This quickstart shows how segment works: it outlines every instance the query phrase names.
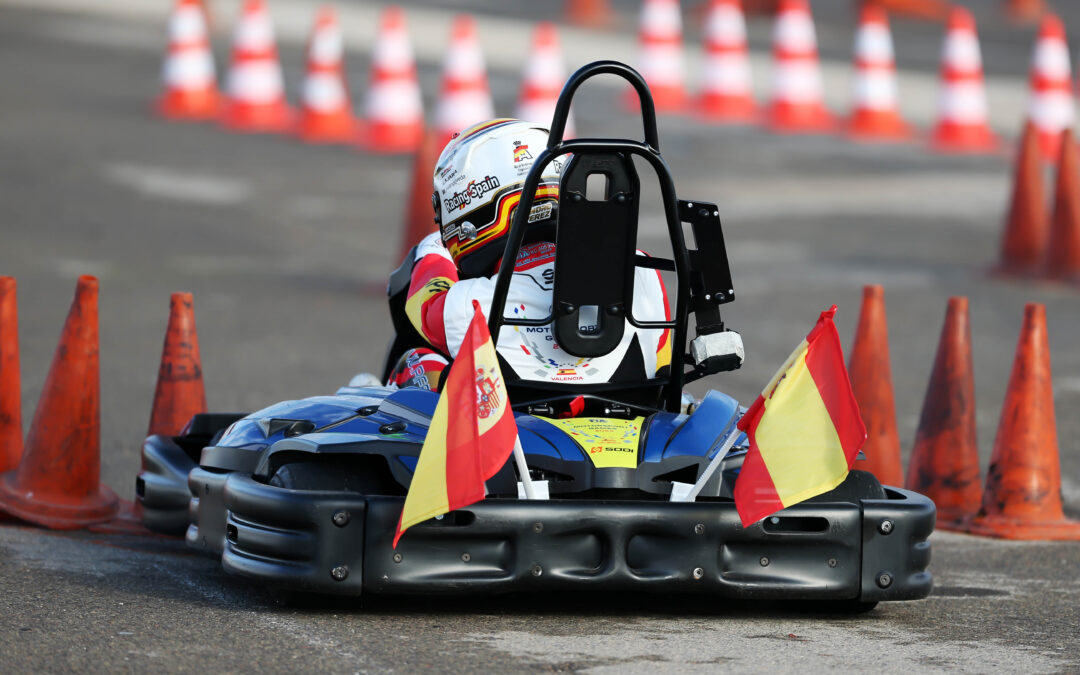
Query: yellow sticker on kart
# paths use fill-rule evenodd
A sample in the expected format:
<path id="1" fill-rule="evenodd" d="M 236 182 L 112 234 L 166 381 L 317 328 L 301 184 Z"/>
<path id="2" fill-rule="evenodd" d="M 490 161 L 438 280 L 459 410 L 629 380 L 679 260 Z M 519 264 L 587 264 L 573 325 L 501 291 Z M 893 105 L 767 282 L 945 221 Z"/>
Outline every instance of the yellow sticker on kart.
<path id="1" fill-rule="evenodd" d="M 596 468 L 636 468 L 638 463 L 638 447 L 641 428 L 645 418 L 637 417 L 631 420 L 583 417 L 584 418 L 553 419 L 544 418 L 549 422 L 562 430 L 573 438 L 591 460 Z"/>

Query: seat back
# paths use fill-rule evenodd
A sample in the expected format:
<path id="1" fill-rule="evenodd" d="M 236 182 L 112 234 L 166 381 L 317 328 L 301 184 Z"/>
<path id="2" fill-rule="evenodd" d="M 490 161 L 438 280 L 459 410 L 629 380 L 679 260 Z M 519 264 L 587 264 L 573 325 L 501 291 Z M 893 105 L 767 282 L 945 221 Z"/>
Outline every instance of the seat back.
<path id="1" fill-rule="evenodd" d="M 560 184 L 553 304 L 555 341 L 565 352 L 578 357 L 596 357 L 610 353 L 622 340 L 628 315 L 633 307 L 634 278 L 637 232 L 639 181 L 631 159 L 619 153 L 574 155 L 564 170 Z"/>

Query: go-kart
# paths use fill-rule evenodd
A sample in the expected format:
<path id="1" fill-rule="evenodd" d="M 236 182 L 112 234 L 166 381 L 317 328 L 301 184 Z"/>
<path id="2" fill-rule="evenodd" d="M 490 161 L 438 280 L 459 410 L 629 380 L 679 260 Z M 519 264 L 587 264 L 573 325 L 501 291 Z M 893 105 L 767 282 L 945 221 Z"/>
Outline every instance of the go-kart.
<path id="1" fill-rule="evenodd" d="M 332 395 L 282 402 L 251 414 L 197 414 L 179 436 L 153 435 L 145 440 L 136 491 L 144 525 L 158 532 L 185 534 L 188 545 L 219 557 L 226 570 L 283 590 L 347 596 L 617 590 L 705 594 L 730 598 L 820 600 L 863 611 L 880 601 L 920 599 L 931 593 L 929 536 L 935 524 L 935 506 L 922 494 L 882 485 L 868 472 L 853 470 L 839 487 L 744 528 L 731 497 L 748 444 L 735 425 L 745 408 L 725 394 L 712 390 L 699 401 L 683 393 L 684 384 L 740 366 L 742 342 L 723 325 L 718 307 L 735 299 L 717 205 L 677 199 L 670 173 L 660 154 L 653 100 L 641 75 L 623 64 L 609 61 L 589 64 L 570 77 L 556 107 L 548 146 L 534 162 L 511 226 L 488 325 L 496 344 L 500 330 L 552 325 L 558 344 L 579 357 L 601 354 L 617 343 L 626 324 L 669 330 L 673 346 L 670 367 L 656 377 L 598 385 L 507 383 L 530 478 L 547 484 L 548 499 L 520 498 L 518 469 L 512 459 L 488 482 L 486 499 L 409 528 L 395 549 L 392 544 L 403 503 L 439 395 L 422 388 L 345 386 Z M 520 320 L 503 306 L 543 165 L 569 155 L 560 183 L 552 316 Z M 640 100 L 645 140 L 562 139 L 571 99 L 583 81 L 600 73 L 621 76 L 635 88 Z M 639 183 L 633 158 L 652 166 L 659 183 L 672 251 L 670 260 L 637 253 Z M 634 268 L 660 269 L 674 276 L 675 299 L 669 321 L 641 321 L 632 314 Z M 383 380 L 406 349 L 424 344 L 403 314 L 412 255 L 388 283 L 389 302 L 395 333 L 388 350 Z M 703 482 L 695 501 L 671 501 L 673 488 Z M 614 320 L 582 322 L 586 309 Z M 695 315 L 696 335 L 687 348 L 689 315 Z M 697 248 L 687 248 L 684 225 Z"/>

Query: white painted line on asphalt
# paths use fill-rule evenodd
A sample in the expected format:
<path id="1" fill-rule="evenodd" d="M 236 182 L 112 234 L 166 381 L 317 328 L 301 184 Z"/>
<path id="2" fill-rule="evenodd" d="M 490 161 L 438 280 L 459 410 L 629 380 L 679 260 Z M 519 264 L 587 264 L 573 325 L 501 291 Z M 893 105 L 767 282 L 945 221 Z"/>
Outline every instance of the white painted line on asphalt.
<path id="1" fill-rule="evenodd" d="M 111 183 L 132 189 L 142 195 L 151 198 L 195 203 L 216 206 L 226 206 L 240 204 L 249 199 L 253 188 L 249 181 L 212 174 L 196 173 L 166 167 L 137 163 L 112 163 L 102 166 L 102 175 Z"/>
<path id="2" fill-rule="evenodd" d="M 711 181 L 709 188 L 716 192 L 708 198 L 724 205 L 724 221 L 778 219 L 815 219 L 840 216 L 875 219 L 886 217 L 913 220 L 958 219 L 981 228 L 998 230 L 1009 193 L 1006 176 L 936 172 L 892 173 L 887 175 L 781 176 L 767 179 L 730 177 Z M 696 189 L 686 187 L 686 194 L 697 193 Z"/>
<path id="3" fill-rule="evenodd" d="M 89 30 L 84 20 L 64 17 L 55 19 L 41 25 L 40 29 L 43 36 L 57 41 L 82 45 L 160 52 L 164 53 L 162 36 L 152 31 L 132 30 L 131 25 L 121 24 L 97 23 Z"/>

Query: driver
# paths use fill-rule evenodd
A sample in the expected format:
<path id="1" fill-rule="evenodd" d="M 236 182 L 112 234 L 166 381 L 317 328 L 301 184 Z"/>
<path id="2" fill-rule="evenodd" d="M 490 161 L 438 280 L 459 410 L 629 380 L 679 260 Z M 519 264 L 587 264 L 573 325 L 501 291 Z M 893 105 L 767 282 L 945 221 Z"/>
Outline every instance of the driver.
<path id="1" fill-rule="evenodd" d="M 498 272 L 510 226 L 534 157 L 547 147 L 548 130 L 535 124 L 513 119 L 493 119 L 456 134 L 443 150 L 436 165 L 432 200 L 439 229 L 422 240 L 416 249 L 406 307 L 409 320 L 431 347 L 408 350 L 393 369 L 388 385 L 419 386 L 438 391 L 448 359 L 455 358 L 473 314 L 472 300 L 477 300 L 488 317 Z M 663 374 L 670 363 L 669 330 L 636 328 L 627 323 L 622 340 L 612 352 L 595 358 L 579 358 L 562 351 L 554 339 L 552 326 L 506 326 L 500 331 L 497 349 L 507 381 L 577 384 L 640 381 Z M 540 181 L 506 300 L 506 317 L 533 319 L 551 316 L 559 178 L 566 157 L 550 161 Z M 666 293 L 658 271 L 636 267 L 633 312 L 639 320 L 656 321 L 670 318 Z"/>

